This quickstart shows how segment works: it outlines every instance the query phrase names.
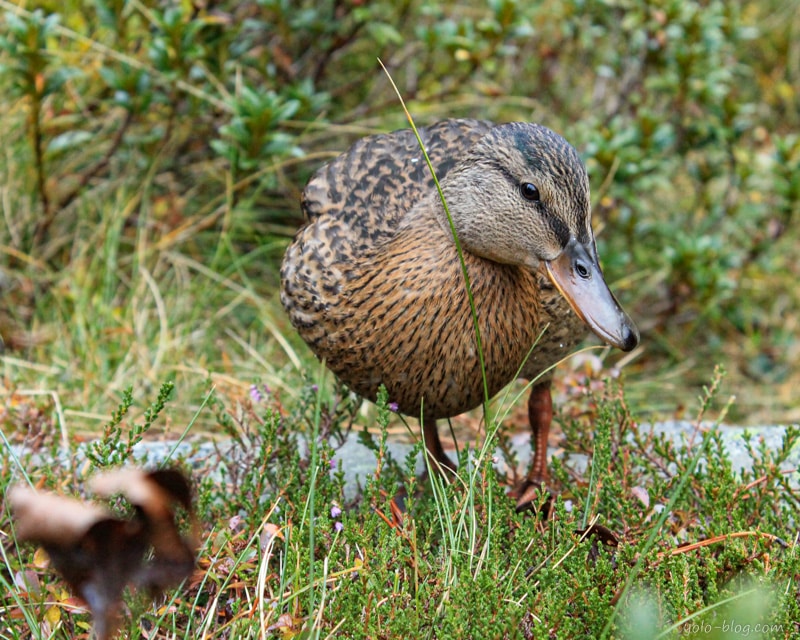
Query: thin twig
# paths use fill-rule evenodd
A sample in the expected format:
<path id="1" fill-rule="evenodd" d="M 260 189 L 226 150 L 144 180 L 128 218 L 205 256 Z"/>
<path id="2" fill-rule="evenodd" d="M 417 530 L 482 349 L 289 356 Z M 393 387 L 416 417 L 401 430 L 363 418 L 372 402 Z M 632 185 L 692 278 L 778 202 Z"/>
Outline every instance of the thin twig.
<path id="1" fill-rule="evenodd" d="M 127 110 L 123 122 L 115 134 L 108 149 L 101 159 L 92 167 L 81 175 L 81 177 L 77 185 L 61 199 L 57 206 L 60 209 L 64 208 L 71 204 L 78 195 L 88 184 L 90 180 L 106 168 L 114 154 L 118 151 L 127 130 L 133 121 L 134 115 L 132 111 Z"/>

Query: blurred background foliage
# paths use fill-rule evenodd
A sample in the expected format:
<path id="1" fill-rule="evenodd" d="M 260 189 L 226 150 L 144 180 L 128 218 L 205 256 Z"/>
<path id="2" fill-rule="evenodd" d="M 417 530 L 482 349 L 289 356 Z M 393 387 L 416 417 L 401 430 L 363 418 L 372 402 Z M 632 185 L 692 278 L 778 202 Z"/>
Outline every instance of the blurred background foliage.
<path id="1" fill-rule="evenodd" d="M 420 125 L 445 117 L 538 121 L 562 133 L 580 150 L 590 171 L 599 249 L 609 281 L 644 333 L 641 347 L 632 357 L 609 353 L 607 364 L 626 367 L 629 394 L 645 412 L 673 414 L 692 401 L 717 362 L 729 369 L 728 391 L 740 396 L 732 417 L 745 422 L 800 420 L 794 388 L 800 383 L 800 263 L 796 257 L 800 175 L 800 6 L 797 0 L 569 0 L 464 2 L 332 0 L 187 1 L 71 0 L 16 3 L 0 0 L 0 333 L 4 346 L 0 371 L 5 388 L 57 394 L 74 423 L 104 417 L 128 384 L 146 395 L 166 376 L 177 379 L 178 396 L 190 407 L 209 378 L 222 387 L 242 390 L 259 378 L 284 394 L 294 394 L 311 357 L 294 333 L 277 302 L 278 267 L 284 249 L 301 221 L 298 196 L 309 174 L 359 136 L 406 127 L 404 116 L 377 59 L 384 61 Z"/>

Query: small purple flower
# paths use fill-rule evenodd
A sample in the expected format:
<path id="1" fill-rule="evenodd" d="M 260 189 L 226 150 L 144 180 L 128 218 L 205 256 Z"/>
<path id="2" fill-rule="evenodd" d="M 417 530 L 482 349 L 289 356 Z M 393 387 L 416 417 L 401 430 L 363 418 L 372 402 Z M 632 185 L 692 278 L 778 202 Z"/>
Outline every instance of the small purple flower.
<path id="1" fill-rule="evenodd" d="M 390 402 L 389 404 L 388 402 L 387 408 L 391 411 L 396 413 L 399 412 L 399 407 L 398 403 L 394 402 Z"/>
<path id="2" fill-rule="evenodd" d="M 331 518 L 335 519 L 340 517 L 342 513 L 342 511 L 340 507 L 336 505 L 333 505 L 330 510 L 330 512 Z"/>
<path id="3" fill-rule="evenodd" d="M 311 387 L 312 392 L 317 393 L 319 390 L 319 388 L 317 384 L 313 384 Z"/>
<path id="4" fill-rule="evenodd" d="M 253 402 L 259 403 L 263 401 L 263 397 L 256 384 L 252 384 L 249 390 L 250 396 Z"/>
<path id="5" fill-rule="evenodd" d="M 338 521 L 334 523 L 334 531 L 338 533 L 342 531 L 344 527 L 343 523 L 339 521 Z"/>

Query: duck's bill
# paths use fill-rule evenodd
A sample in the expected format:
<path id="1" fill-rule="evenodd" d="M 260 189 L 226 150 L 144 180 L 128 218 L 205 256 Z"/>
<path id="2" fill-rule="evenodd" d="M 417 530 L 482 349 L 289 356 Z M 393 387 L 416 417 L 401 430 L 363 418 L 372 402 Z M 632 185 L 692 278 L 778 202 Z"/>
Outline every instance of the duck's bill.
<path id="1" fill-rule="evenodd" d="M 639 333 L 631 319 L 622 309 L 605 282 L 599 263 L 593 241 L 588 247 L 572 239 L 559 257 L 554 260 L 545 262 L 548 275 L 554 284 L 576 312 L 597 336 L 609 344 L 625 351 L 633 350 L 639 344 Z"/>

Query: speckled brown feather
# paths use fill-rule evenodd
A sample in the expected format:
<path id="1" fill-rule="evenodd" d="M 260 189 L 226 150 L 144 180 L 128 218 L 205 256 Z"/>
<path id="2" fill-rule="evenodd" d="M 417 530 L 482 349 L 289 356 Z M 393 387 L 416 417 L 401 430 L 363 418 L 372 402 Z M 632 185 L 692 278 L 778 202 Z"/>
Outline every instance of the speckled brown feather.
<path id="1" fill-rule="evenodd" d="M 427 420 L 453 416 L 480 405 L 484 396 L 470 309 L 454 243 L 433 217 L 437 194 L 413 132 L 407 130 L 363 139 L 315 174 L 304 191 L 303 208 L 309 220 L 287 251 L 282 268 L 282 302 L 304 340 L 338 377 L 359 394 L 374 400 L 379 384 L 386 385 L 390 398 L 405 414 L 420 415 L 421 407 Z M 585 336 L 586 328 L 543 272 L 489 261 L 466 252 L 465 256 L 472 283 L 484 349 L 489 395 L 493 395 L 513 379 L 522 366 L 522 377 L 534 378 L 568 353 Z M 419 130 L 440 180 L 493 125 L 487 122 L 450 120 Z M 523 361 L 545 326 L 550 325 L 523 368 Z"/>

